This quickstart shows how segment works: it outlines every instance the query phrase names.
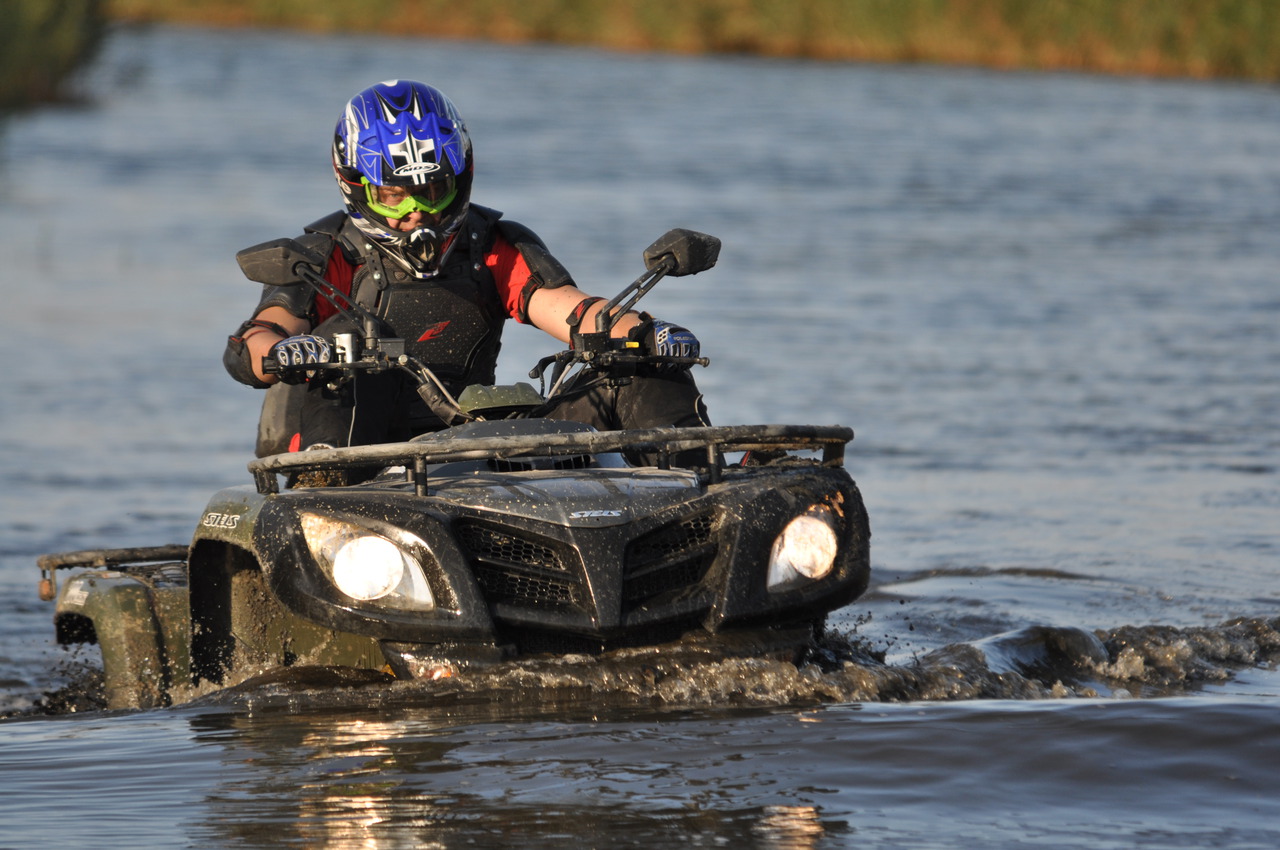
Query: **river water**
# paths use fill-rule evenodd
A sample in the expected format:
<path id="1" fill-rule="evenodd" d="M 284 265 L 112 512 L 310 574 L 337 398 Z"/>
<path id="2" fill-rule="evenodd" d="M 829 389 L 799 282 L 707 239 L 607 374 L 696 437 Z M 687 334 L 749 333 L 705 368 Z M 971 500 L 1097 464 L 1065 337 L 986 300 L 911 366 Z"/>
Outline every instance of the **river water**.
<path id="1" fill-rule="evenodd" d="M 6 375 L 0 429 L 0 714 L 0 847 L 460 847 L 1276 847 L 1280 835 L 1274 765 L 1280 762 L 1280 437 L 1280 89 L 1254 85 L 715 58 L 618 55 L 575 49 L 158 28 L 115 32 L 81 83 L 82 101 L 6 118 L 0 126 L 0 214 Z M 609 295 L 640 272 L 640 250 L 671 225 L 716 233 L 725 244 L 715 271 L 662 284 L 646 305 L 695 329 L 714 365 L 698 374 L 716 422 L 846 423 L 858 432 L 847 462 L 865 495 L 873 526 L 873 587 L 831 625 L 883 661 L 823 670 L 751 663 L 692 670 L 671 664 L 649 685 L 580 659 L 440 687 L 350 694 L 280 688 L 152 712 L 43 715 L 36 709 L 94 660 L 53 646 L 50 606 L 37 600 L 35 556 L 48 551 L 185 542 L 209 493 L 247 479 L 258 396 L 222 373 L 221 344 L 257 298 L 232 259 L 237 248 L 294 232 L 337 206 L 326 149 L 342 101 L 367 84 L 396 75 L 424 79 L 448 91 L 468 118 L 477 149 L 477 200 L 535 228 L 587 289 Z M 533 330 L 510 328 L 500 380 L 515 380 L 554 344 Z"/>

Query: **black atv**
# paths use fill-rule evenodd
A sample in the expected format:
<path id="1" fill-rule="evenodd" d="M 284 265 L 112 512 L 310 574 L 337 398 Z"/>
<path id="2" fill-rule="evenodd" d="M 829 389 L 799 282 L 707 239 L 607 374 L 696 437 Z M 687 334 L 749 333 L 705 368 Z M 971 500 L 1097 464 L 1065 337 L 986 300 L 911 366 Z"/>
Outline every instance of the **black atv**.
<path id="1" fill-rule="evenodd" d="M 799 653 L 812 645 L 828 613 L 856 599 L 868 586 L 870 530 L 861 495 L 842 464 L 851 429 L 837 426 L 764 425 L 600 431 L 579 423 L 535 418 L 572 375 L 594 371 L 602 380 L 625 381 L 648 357 L 610 337 L 610 326 L 663 276 L 699 273 L 715 263 L 720 244 L 713 237 L 676 229 L 645 251 L 647 272 L 606 305 L 594 332 L 577 334 L 572 349 L 543 359 L 530 377 L 550 377 L 546 394 L 531 386 L 471 387 L 454 399 L 426 367 L 405 355 L 403 341 L 378 337 L 373 317 L 355 312 L 350 319 L 365 331 L 339 336 L 325 374 L 348 377 L 362 370 L 404 369 L 420 381 L 420 395 L 451 427 L 408 442 L 273 455 L 249 463 L 255 484 L 217 491 L 206 506 L 190 545 L 76 552 L 41 556 L 41 597 L 57 603 L 54 619 L 59 644 L 98 643 L 102 650 L 106 704 L 113 709 L 169 705 L 280 667 L 358 668 L 404 679 L 435 678 L 538 653 L 601 653 L 622 647 L 687 646 L 723 653 Z M 289 239 L 242 251 L 239 261 L 248 278 L 275 285 L 300 281 L 329 294 L 308 249 Z M 57 570 L 76 569 L 59 587 Z"/>

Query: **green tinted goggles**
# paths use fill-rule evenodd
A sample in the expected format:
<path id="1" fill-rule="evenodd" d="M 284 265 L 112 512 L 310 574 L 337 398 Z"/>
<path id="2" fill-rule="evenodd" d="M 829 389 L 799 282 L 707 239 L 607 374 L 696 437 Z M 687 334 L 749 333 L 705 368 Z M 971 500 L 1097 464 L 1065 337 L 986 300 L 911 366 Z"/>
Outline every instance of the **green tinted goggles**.
<path id="1" fill-rule="evenodd" d="M 419 186 L 377 186 L 362 176 L 361 181 L 364 186 L 369 207 L 376 213 L 391 219 L 402 219 L 416 211 L 437 215 L 447 209 L 457 196 L 458 191 L 455 179 L 440 180 Z"/>

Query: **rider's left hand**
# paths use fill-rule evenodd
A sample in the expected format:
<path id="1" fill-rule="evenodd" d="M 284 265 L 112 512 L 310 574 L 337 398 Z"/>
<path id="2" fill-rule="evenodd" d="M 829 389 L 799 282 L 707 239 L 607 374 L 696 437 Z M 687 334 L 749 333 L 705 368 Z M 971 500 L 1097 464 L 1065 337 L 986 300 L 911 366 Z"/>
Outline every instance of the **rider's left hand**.
<path id="1" fill-rule="evenodd" d="M 700 356 L 700 343 L 696 336 L 686 328 L 658 319 L 651 319 L 638 326 L 632 331 L 633 339 L 638 338 L 645 353 L 661 357 L 696 358 Z M 681 369 L 688 369 L 690 364 L 666 364 L 670 367 Z"/>
<path id="2" fill-rule="evenodd" d="M 697 358 L 700 354 L 700 343 L 696 336 L 686 328 L 655 319 L 653 323 L 651 340 L 649 342 L 652 353 L 661 356 L 688 358 Z"/>

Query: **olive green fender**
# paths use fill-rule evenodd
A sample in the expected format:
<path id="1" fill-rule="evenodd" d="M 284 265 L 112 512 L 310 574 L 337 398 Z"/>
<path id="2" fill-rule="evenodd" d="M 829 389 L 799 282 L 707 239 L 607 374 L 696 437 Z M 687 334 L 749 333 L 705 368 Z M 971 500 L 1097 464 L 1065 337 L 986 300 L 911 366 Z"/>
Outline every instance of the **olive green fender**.
<path id="1" fill-rule="evenodd" d="M 102 655 L 104 678 L 104 695 L 109 708 L 150 708 L 170 704 L 173 685 L 189 681 L 190 626 L 184 564 L 174 563 L 122 570 L 92 570 L 76 574 L 63 584 L 57 598 L 54 620 L 59 644 L 98 643 Z"/>

